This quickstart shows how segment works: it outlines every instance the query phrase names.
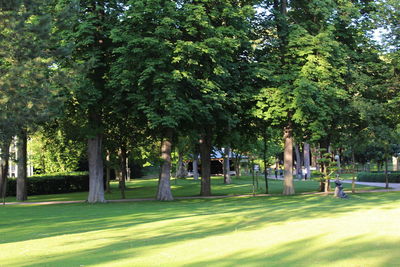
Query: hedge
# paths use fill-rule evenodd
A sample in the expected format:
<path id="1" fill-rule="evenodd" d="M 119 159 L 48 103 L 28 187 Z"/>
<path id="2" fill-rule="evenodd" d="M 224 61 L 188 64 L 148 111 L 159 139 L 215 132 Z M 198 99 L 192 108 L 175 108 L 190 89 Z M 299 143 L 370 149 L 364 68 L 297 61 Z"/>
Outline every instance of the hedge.
<path id="1" fill-rule="evenodd" d="M 385 181 L 385 173 L 383 172 L 359 172 L 357 176 L 357 180 L 363 182 L 379 182 L 384 183 Z M 388 172 L 388 177 L 389 183 L 400 183 L 400 172 Z"/>
<path id="2" fill-rule="evenodd" d="M 89 178 L 88 174 L 80 173 L 78 174 L 62 174 L 44 175 L 29 177 L 27 180 L 27 184 L 28 196 L 31 195 L 54 194 L 76 192 L 89 191 Z M 16 178 L 9 178 L 7 185 L 7 196 L 16 196 Z"/>
<path id="3" fill-rule="evenodd" d="M 368 173 L 375 173 L 376 175 L 376 173 L 380 174 L 384 174 L 384 171 L 371 171 Z M 389 169 L 388 173 L 395 173 L 400 174 L 400 171 L 390 171 Z"/>

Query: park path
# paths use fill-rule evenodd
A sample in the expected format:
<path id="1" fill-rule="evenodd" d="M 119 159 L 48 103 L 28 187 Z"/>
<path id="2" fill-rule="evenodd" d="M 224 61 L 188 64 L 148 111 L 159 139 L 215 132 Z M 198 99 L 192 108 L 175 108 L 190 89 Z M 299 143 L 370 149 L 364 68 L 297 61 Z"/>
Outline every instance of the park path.
<path id="1" fill-rule="evenodd" d="M 370 186 L 378 187 L 382 187 L 382 189 L 368 190 L 357 190 L 356 193 L 387 192 L 400 191 L 400 184 L 392 183 L 389 184 L 389 189 L 385 189 L 385 183 L 361 182 L 356 182 L 356 184 Z M 206 196 L 178 197 L 174 197 L 175 200 L 196 199 L 215 199 L 230 198 L 234 197 L 238 198 L 243 197 L 250 197 L 255 196 L 259 197 L 266 196 L 283 196 L 280 194 L 245 194 L 243 195 L 235 195 L 213 196 Z M 54 201 L 32 202 L 6 202 L 5 205 L 44 205 L 63 204 L 67 204 L 86 203 L 86 200 L 78 200 L 74 201 Z M 151 201 L 156 201 L 156 198 L 142 198 L 138 199 L 127 199 L 107 200 L 107 203 L 136 202 Z M 327 195 L 323 192 L 307 192 L 305 193 L 301 193 L 296 195 Z M 340 180 L 344 183 L 352 183 L 352 180 Z M 345 191 L 347 194 L 351 193 L 351 191 Z M 282 180 L 282 178 L 278 178 L 278 180 Z M 333 192 L 328 193 L 333 195 Z M 275 177 L 271 178 L 275 180 Z"/>
<path id="2" fill-rule="evenodd" d="M 378 189 L 376 190 L 387 191 L 400 191 L 400 183 L 389 183 L 389 189 L 385 189 L 386 185 L 385 183 L 371 182 L 363 182 L 355 181 L 356 186 L 357 185 L 361 185 L 377 187 L 381 187 L 384 189 Z M 283 178 L 281 177 L 275 178 L 275 176 L 269 175 L 268 177 L 269 179 L 278 180 L 283 180 Z M 340 180 L 341 182 L 351 184 L 352 182 L 352 180 Z M 372 192 L 372 190 L 368 190 L 368 192 Z M 359 192 L 365 192 L 363 191 L 356 191 Z M 333 181 L 334 181 L 334 179 L 330 180 Z"/>
<path id="3" fill-rule="evenodd" d="M 386 188 L 386 184 L 385 183 L 369 182 L 356 182 L 358 181 L 354 182 L 359 185 L 363 185 L 370 186 Z M 400 183 L 389 183 L 389 189 L 385 189 L 387 190 L 390 191 L 400 191 Z M 352 182 L 352 180 L 340 180 L 344 183 L 347 183 L 351 184 Z M 381 189 L 380 189 L 378 190 L 383 190 Z"/>

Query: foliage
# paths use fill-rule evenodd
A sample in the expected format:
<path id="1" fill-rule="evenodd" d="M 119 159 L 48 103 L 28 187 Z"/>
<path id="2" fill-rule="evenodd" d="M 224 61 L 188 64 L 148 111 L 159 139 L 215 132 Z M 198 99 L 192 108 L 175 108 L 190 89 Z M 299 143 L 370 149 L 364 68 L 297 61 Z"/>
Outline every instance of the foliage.
<path id="1" fill-rule="evenodd" d="M 381 27 L 386 30 L 383 34 L 383 37 L 381 41 L 385 43 L 387 50 L 399 50 L 400 46 L 400 26 L 398 22 L 400 19 L 400 3 L 395 0 L 378 0 L 376 4 L 376 9 L 374 13 L 375 24 L 376 23 Z"/>
<path id="2" fill-rule="evenodd" d="M 334 177 L 333 175 L 335 174 L 338 168 L 337 169 L 336 163 L 331 153 L 327 153 L 325 149 L 320 149 L 319 153 L 321 154 L 321 158 L 318 161 L 321 167 L 322 167 L 321 177 L 320 179 L 321 183 L 326 182 Z"/>
<path id="3" fill-rule="evenodd" d="M 210 146 L 229 147 L 237 153 L 270 159 L 282 151 L 282 129 L 286 128 L 285 140 L 294 138 L 299 145 L 303 141 L 334 150 L 362 162 L 373 161 L 381 163 L 393 154 L 391 147 L 399 141 L 400 108 L 399 80 L 399 4 L 396 0 L 378 1 L 326 0 L 292 1 L 204 0 L 200 1 L 142 0 L 52 0 L 0 1 L 0 146 L 23 130 L 33 134 L 40 125 L 46 124 L 31 140 L 32 162 L 45 172 L 75 169 L 85 147 L 82 138 L 88 138 L 92 161 L 91 180 L 102 181 L 102 144 L 111 155 L 110 166 L 118 166 L 117 151 L 126 151 L 130 160 L 142 165 L 160 165 L 158 141 L 168 135 L 185 155 L 197 151 L 198 139 L 204 140 L 203 156 L 207 155 Z M 377 42 L 372 33 L 381 28 L 387 39 Z M 290 156 L 287 148 L 286 163 L 291 163 Z"/>
<path id="4" fill-rule="evenodd" d="M 385 151 L 385 147 L 382 146 L 372 140 L 368 140 L 370 141 L 365 143 L 361 145 L 356 147 L 354 150 L 355 156 L 357 161 L 363 164 L 367 163 L 368 162 L 375 162 L 379 164 L 377 165 L 383 165 L 386 159 L 386 153 L 391 156 L 397 156 L 400 151 L 400 149 L 398 145 L 392 144 L 388 146 L 387 151 Z"/>
<path id="5" fill-rule="evenodd" d="M 67 172 L 75 171 L 78 169 L 80 161 L 82 160 L 85 152 L 85 144 L 77 140 L 72 140 L 66 136 L 66 132 L 59 129 L 51 129 L 47 128 L 46 131 L 43 130 L 34 134 L 29 141 L 28 145 L 29 147 L 29 161 L 37 173 L 44 173 Z"/>
<path id="6" fill-rule="evenodd" d="M 278 17 L 274 23 L 268 25 L 270 31 L 264 34 L 263 44 L 259 46 L 258 56 L 260 61 L 258 73 L 262 88 L 257 96 L 257 107 L 254 112 L 256 116 L 280 127 L 286 126 L 289 122 L 293 124 L 294 134 L 301 138 L 305 137 L 309 140 L 317 141 L 326 136 L 328 131 L 333 125 L 346 97 L 346 93 L 343 89 L 343 75 L 345 71 L 345 57 L 335 32 L 334 22 L 338 19 L 338 7 L 331 0 L 324 4 L 320 1 L 310 1 L 302 3 L 293 1 L 287 15 L 287 32 L 281 32 L 279 16 L 274 9 L 270 17 L 262 18 L 272 20 L 272 16 Z M 282 37 L 283 33 L 287 37 Z"/>
<path id="7" fill-rule="evenodd" d="M 89 178 L 87 174 L 79 173 L 73 174 L 67 173 L 65 174 L 52 174 L 37 176 L 29 177 L 27 181 L 27 185 L 28 195 L 58 194 L 65 193 L 87 191 L 89 188 Z M 8 179 L 7 194 L 9 196 L 14 196 L 16 191 L 16 179 Z"/>
<path id="8" fill-rule="evenodd" d="M 190 111 L 183 101 L 183 92 L 173 79 L 172 72 L 172 58 L 173 46 L 180 34 L 179 30 L 176 26 L 178 13 L 173 2 L 169 1 L 160 1 L 148 0 L 144 1 L 130 1 L 124 13 L 118 26 L 110 34 L 114 42 L 120 44 L 114 51 L 117 57 L 112 67 L 113 77 L 111 81 L 112 86 L 119 89 L 118 93 L 122 96 L 122 103 L 132 107 L 127 114 L 140 114 L 147 119 L 149 128 L 156 129 L 174 128 L 178 126 L 181 119 L 189 119 L 188 115 Z"/>
<path id="9" fill-rule="evenodd" d="M 366 182 L 374 182 L 385 183 L 386 179 L 385 173 L 381 172 L 361 172 L 357 174 L 357 181 Z M 387 177 L 388 175 L 388 182 L 391 183 L 400 183 L 400 172 L 388 172 Z"/>
<path id="10" fill-rule="evenodd" d="M 232 184 L 227 185 L 223 183 L 223 176 L 212 177 L 211 181 L 213 189 L 213 194 L 217 196 L 251 195 L 253 192 L 253 185 L 252 176 L 243 176 L 240 177 L 234 176 L 232 180 Z M 126 182 L 126 199 L 141 199 L 143 198 L 154 199 L 154 193 L 157 189 L 158 183 L 158 178 L 147 178 L 143 179 L 136 179 Z M 200 181 L 192 178 L 185 179 L 173 179 L 171 183 L 171 189 L 174 197 L 199 197 Z M 43 195 L 34 195 L 29 198 L 28 202 L 66 200 L 80 200 L 84 201 L 87 197 L 87 192 L 75 192 L 73 193 L 63 193 Z M 317 181 L 294 181 L 298 193 L 314 193 L 319 191 L 319 180 Z M 279 180 L 269 179 L 269 193 L 279 195 L 282 193 L 282 181 Z M 117 181 L 111 183 L 111 193 L 106 194 L 107 200 L 116 200 L 121 199 Z M 265 194 L 265 183 L 259 183 L 259 187 L 254 189 L 256 194 Z M 369 190 L 378 189 L 382 187 L 357 185 L 357 190 Z M 345 190 L 351 189 L 351 184 L 343 183 Z M 6 201 L 11 202 L 15 201 L 15 197 L 8 197 Z M 158 173 L 155 171 L 150 177 L 157 177 Z M 78 173 L 75 175 L 88 175 L 85 173 Z M 67 176 L 70 174 L 67 173 L 60 176 Z M 257 179 L 262 179 L 262 176 L 258 176 Z"/>
<path id="11" fill-rule="evenodd" d="M 52 46 L 51 30 L 53 26 L 52 17 L 47 12 L 48 5 L 39 4 L 39 1 L 16 1 L 10 6 L 5 5 L 0 6 L 0 88 L 0 136 L 8 138 L 28 128 L 34 129 L 39 124 L 47 120 L 59 111 L 62 106 L 60 100 L 59 87 L 63 80 L 63 70 L 57 67 Z"/>

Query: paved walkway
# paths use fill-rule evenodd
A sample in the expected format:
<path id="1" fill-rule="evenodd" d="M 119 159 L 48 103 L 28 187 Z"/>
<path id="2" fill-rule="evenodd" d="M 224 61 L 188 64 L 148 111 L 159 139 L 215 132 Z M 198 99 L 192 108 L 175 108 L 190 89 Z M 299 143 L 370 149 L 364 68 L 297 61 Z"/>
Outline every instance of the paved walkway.
<path id="1" fill-rule="evenodd" d="M 361 182 L 356 182 L 356 184 L 370 186 L 378 187 L 382 187 L 382 189 L 370 190 L 356 190 L 356 193 L 386 192 L 400 191 L 400 183 L 389 183 L 389 189 L 385 189 L 385 183 Z M 234 195 L 214 196 L 210 196 L 202 197 L 204 196 L 181 197 L 174 197 L 175 200 L 196 199 L 216 199 L 229 198 L 236 197 L 234 198 L 257 196 L 257 197 L 266 196 L 283 196 L 280 194 L 246 194 L 244 195 Z M 46 205 L 61 204 L 65 204 L 86 203 L 86 200 L 78 200 L 74 201 L 57 201 L 35 202 L 6 202 L 5 205 Z M 142 198 L 140 199 L 125 199 L 111 200 L 107 200 L 107 203 L 136 202 L 149 201 L 156 201 L 156 198 Z M 297 194 L 300 195 L 325 195 L 325 192 L 308 192 Z M 352 183 L 352 180 L 340 180 L 344 183 Z M 351 193 L 351 190 L 346 190 L 345 193 Z M 278 178 L 278 180 L 283 180 L 282 178 Z M 329 192 L 329 194 L 333 194 L 333 192 Z"/>
<path id="2" fill-rule="evenodd" d="M 384 190 L 386 186 L 386 184 L 385 183 L 371 182 L 363 182 L 355 181 L 355 184 L 369 186 L 378 187 L 382 187 Z M 394 191 L 400 191 L 400 183 L 389 183 L 389 190 Z M 268 178 L 270 179 L 277 180 L 282 180 L 284 179 L 280 176 L 276 179 L 275 176 L 269 175 Z M 352 183 L 352 180 L 340 180 L 341 182 L 346 183 Z M 332 182 L 334 182 L 334 179 L 331 179 Z M 293 179 L 296 180 L 298 179 Z"/>
<path id="3" fill-rule="evenodd" d="M 369 182 L 360 182 L 356 181 L 355 183 L 359 185 L 373 186 L 377 187 L 381 187 L 385 188 L 386 186 L 386 184 L 385 183 Z M 391 191 L 400 191 L 400 183 L 389 183 L 389 188 L 393 190 Z M 352 183 L 352 180 L 340 180 L 344 183 Z"/>

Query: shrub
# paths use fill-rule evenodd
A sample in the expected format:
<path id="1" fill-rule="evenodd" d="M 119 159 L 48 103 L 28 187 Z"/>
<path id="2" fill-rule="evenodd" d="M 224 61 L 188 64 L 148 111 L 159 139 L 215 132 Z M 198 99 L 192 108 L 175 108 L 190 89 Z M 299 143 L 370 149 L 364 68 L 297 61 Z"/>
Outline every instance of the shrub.
<path id="1" fill-rule="evenodd" d="M 379 182 L 384 183 L 385 181 L 385 173 L 383 172 L 359 172 L 357 176 L 357 180 L 363 182 Z M 400 172 L 388 172 L 388 177 L 389 183 L 400 183 Z"/>
<path id="2" fill-rule="evenodd" d="M 87 173 L 75 173 L 69 174 L 56 174 L 38 175 L 27 178 L 27 185 L 28 195 L 55 194 L 61 193 L 80 192 L 89 190 L 89 177 Z M 9 178 L 7 186 L 7 196 L 16 196 L 16 178 Z"/>

